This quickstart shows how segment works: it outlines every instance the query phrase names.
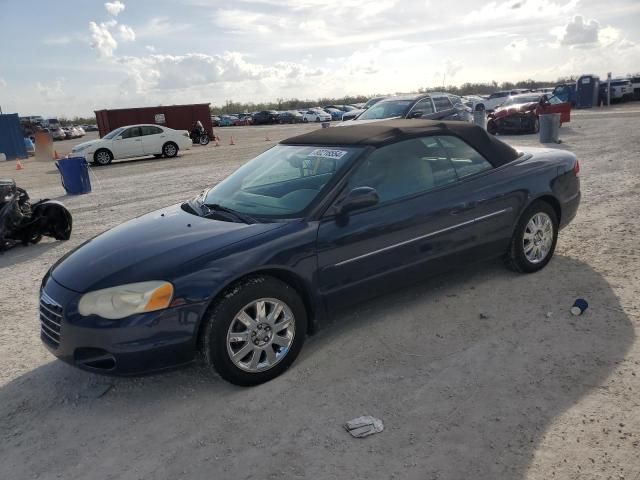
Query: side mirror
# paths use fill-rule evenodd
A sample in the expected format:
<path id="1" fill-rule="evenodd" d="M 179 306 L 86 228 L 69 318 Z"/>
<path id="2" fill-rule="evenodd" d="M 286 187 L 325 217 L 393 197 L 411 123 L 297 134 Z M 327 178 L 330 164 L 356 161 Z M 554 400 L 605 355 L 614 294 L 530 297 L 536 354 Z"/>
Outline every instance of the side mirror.
<path id="1" fill-rule="evenodd" d="M 411 112 L 410 117 L 411 118 L 421 118 L 423 114 L 423 111 L 418 111 L 420 110 Z"/>
<path id="2" fill-rule="evenodd" d="M 116 140 L 122 140 L 122 136 L 117 136 L 113 139 Z"/>
<path id="3" fill-rule="evenodd" d="M 379 196 L 375 188 L 363 186 L 365 187 L 357 187 L 350 191 L 347 195 L 336 207 L 336 215 L 345 215 L 352 211 L 361 209 L 376 205 L 379 201 Z"/>

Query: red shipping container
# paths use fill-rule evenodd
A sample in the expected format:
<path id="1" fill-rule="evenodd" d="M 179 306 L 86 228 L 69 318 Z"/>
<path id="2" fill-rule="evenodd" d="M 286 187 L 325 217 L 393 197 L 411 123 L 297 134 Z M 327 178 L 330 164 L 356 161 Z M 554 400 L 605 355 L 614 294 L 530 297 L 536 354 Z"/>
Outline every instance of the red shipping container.
<path id="1" fill-rule="evenodd" d="M 138 124 L 155 124 L 179 130 L 191 130 L 195 122 L 199 120 L 212 139 L 213 131 L 209 103 L 180 105 L 102 110 L 94 111 L 96 118 L 100 137 L 119 127 Z"/>

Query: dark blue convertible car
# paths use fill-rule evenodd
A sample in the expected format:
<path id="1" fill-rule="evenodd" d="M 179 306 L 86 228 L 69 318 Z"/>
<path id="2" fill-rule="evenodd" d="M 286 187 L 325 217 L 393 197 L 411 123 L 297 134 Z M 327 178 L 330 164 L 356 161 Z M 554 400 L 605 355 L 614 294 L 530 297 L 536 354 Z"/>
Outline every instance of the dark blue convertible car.
<path id="1" fill-rule="evenodd" d="M 79 367 L 96 372 L 133 375 L 192 362 L 199 354 L 224 378 L 239 385 L 253 385 L 272 379 L 290 366 L 300 351 L 306 336 L 330 319 L 334 310 L 421 277 L 490 257 L 503 256 L 510 267 L 521 272 L 534 272 L 546 266 L 554 253 L 558 232 L 574 218 L 580 201 L 579 164 L 573 154 L 559 150 L 511 148 L 472 124 L 417 120 L 393 120 L 341 128 L 321 129 L 283 141 L 244 165 L 225 180 L 191 200 L 140 216 L 94 238 L 62 258 L 43 278 L 40 296 L 41 339 L 56 357 Z"/>

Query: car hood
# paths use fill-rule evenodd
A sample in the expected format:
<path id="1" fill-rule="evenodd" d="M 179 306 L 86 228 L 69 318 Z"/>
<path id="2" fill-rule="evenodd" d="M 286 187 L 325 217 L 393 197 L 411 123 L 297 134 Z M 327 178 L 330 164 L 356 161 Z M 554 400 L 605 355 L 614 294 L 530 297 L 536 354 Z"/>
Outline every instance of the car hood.
<path id="1" fill-rule="evenodd" d="M 65 256 L 52 268 L 51 275 L 61 285 L 77 292 L 84 292 L 122 284 L 153 280 L 169 280 L 187 273 L 191 262 L 237 242 L 282 227 L 285 223 L 263 223 L 249 224 L 220 221 L 199 217 L 183 210 L 180 205 L 174 205 L 144 215 L 124 223 L 93 238 Z"/>
<path id="2" fill-rule="evenodd" d="M 528 102 L 526 103 L 515 104 L 507 106 L 499 107 L 494 111 L 495 118 L 499 118 L 511 115 L 517 113 L 529 111 L 535 109 L 537 105 L 537 102 Z"/>
<path id="3" fill-rule="evenodd" d="M 102 141 L 100 140 L 102 139 L 98 139 L 94 140 L 80 143 L 76 145 L 72 148 L 72 151 L 77 151 L 86 147 L 89 147 Z"/>

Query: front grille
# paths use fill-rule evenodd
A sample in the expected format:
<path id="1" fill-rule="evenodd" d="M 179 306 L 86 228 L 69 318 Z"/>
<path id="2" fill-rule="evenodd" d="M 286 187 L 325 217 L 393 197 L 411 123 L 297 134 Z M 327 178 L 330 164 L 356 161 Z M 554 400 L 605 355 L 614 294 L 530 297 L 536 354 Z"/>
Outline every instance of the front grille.
<path id="1" fill-rule="evenodd" d="M 39 309 L 39 315 L 41 326 L 41 335 L 45 341 L 46 341 L 54 347 L 58 346 L 60 342 L 60 336 L 62 320 L 62 307 L 52 299 L 43 291 L 41 293 Z"/>

